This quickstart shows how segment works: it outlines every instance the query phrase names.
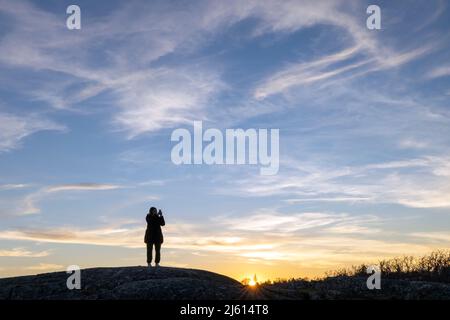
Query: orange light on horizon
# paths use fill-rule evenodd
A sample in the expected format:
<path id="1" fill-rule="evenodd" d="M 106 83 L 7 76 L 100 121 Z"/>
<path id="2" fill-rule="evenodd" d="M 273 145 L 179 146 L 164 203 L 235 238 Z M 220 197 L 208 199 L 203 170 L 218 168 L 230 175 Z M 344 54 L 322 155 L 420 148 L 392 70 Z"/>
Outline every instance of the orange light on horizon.
<path id="1" fill-rule="evenodd" d="M 254 287 L 258 285 L 258 281 L 256 275 L 255 273 L 253 277 L 249 277 L 245 278 L 241 281 L 242 284 L 247 286 Z"/>

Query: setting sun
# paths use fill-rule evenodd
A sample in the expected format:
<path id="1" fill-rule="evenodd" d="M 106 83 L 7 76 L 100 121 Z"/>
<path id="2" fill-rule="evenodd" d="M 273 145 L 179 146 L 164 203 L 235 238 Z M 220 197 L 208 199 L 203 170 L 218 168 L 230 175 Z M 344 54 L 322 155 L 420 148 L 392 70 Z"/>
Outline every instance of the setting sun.
<path id="1" fill-rule="evenodd" d="M 248 284 L 250 286 L 256 286 L 258 283 L 256 274 L 254 274 L 253 278 L 251 278 Z"/>
<path id="2" fill-rule="evenodd" d="M 241 283 L 247 286 L 249 286 L 253 287 L 257 285 L 258 285 L 258 281 L 256 275 L 255 273 L 253 277 L 249 277 L 245 278 L 241 281 Z"/>

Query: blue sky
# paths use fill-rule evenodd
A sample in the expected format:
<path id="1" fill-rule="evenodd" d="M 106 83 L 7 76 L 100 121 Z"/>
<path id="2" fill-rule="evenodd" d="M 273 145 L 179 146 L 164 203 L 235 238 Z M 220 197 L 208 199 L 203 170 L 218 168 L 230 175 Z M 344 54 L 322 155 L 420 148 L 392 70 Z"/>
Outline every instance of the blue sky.
<path id="1" fill-rule="evenodd" d="M 67 30 L 66 23 L 68 1 L 0 1 L 0 242 L 0 275 L 5 276 L 65 269 L 69 265 L 77 264 L 83 267 L 145 264 L 143 237 L 145 213 L 152 204 L 166 212 L 163 264 L 208 269 L 239 278 L 256 273 L 263 278 L 319 275 L 328 269 L 404 254 L 423 254 L 438 248 L 450 247 L 450 112 L 449 5 L 444 1 L 270 1 L 76 1 L 81 8 L 82 30 Z M 276 176 L 260 176 L 258 165 L 176 166 L 170 160 L 172 130 L 179 128 L 192 128 L 193 121 L 202 121 L 206 128 L 275 128 L 280 130 L 280 170 Z M 376 4 L 381 7 L 382 30 L 366 29 L 367 5 Z"/>

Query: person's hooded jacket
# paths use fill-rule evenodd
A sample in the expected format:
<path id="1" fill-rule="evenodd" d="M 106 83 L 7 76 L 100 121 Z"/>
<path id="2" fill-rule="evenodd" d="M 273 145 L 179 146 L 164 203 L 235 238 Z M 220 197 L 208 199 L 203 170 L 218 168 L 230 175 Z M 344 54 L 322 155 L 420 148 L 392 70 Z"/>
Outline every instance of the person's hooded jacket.
<path id="1" fill-rule="evenodd" d="M 162 244 L 164 239 L 163 238 L 163 234 L 161 229 L 162 228 L 160 227 L 165 225 L 165 221 L 163 216 L 158 215 L 154 214 L 147 214 L 146 218 L 147 224 L 147 228 L 145 234 L 144 242 L 147 243 L 157 243 Z"/>

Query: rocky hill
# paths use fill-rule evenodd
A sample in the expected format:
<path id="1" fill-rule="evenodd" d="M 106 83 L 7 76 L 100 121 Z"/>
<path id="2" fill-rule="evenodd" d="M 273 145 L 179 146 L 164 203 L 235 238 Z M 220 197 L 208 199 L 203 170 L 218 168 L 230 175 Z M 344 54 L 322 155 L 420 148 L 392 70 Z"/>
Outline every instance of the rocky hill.
<path id="1" fill-rule="evenodd" d="M 94 268 L 81 270 L 81 289 L 68 290 L 66 283 L 67 279 L 70 275 L 64 272 L 58 272 L 29 276 L 0 279 L 0 299 L 159 299 L 163 300 L 170 299 L 239 299 L 242 295 L 244 286 L 235 280 L 225 276 L 201 270 L 166 267 L 153 268 L 143 267 L 118 267 L 116 268 Z"/>
<path id="2" fill-rule="evenodd" d="M 27 276 L 0 279 L 0 300 L 7 299 L 43 299 L 47 300 L 64 299 L 89 299 L 93 300 L 112 299 L 196 300 L 237 299 L 298 299 L 302 300 L 343 299 L 438 299 L 450 300 L 450 284 L 446 283 L 392 279 L 381 279 L 381 290 L 371 290 L 367 289 L 365 277 L 350 276 L 341 276 L 312 281 L 300 280 L 287 281 L 270 284 L 264 284 L 253 287 L 244 286 L 235 280 L 225 276 L 202 270 L 165 267 L 154 268 L 140 267 L 117 267 L 115 268 L 94 268 L 81 270 L 81 289 L 69 290 L 66 285 L 68 274 L 64 272 L 58 272 Z"/>

